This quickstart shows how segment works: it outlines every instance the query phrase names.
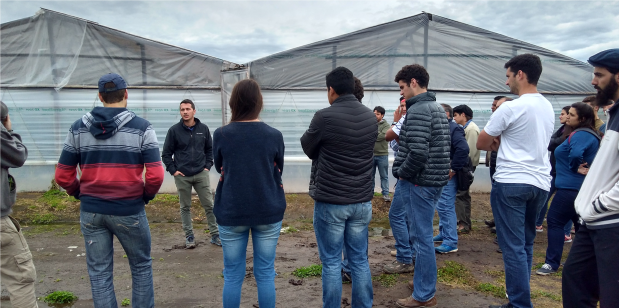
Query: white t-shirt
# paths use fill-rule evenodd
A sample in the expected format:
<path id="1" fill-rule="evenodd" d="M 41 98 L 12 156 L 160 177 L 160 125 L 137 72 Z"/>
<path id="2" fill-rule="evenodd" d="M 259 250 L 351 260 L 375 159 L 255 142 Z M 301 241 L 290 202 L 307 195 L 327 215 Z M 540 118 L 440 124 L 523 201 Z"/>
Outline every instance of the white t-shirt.
<path id="1" fill-rule="evenodd" d="M 551 179 L 551 167 L 547 148 L 554 128 L 554 112 L 551 103 L 539 93 L 534 94 L 525 94 L 514 100 L 505 102 L 494 112 L 483 130 L 490 136 L 501 136 L 501 140 L 497 158 L 497 169 L 494 175 L 494 180 L 501 183 L 514 183 L 529 184 L 549 192 Z"/>

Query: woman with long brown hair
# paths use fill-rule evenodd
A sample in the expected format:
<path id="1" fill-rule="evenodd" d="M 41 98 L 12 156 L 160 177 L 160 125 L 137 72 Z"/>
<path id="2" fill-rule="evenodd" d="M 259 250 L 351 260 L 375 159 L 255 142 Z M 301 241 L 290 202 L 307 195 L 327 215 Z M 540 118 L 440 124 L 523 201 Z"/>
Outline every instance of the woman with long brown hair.
<path id="1" fill-rule="evenodd" d="M 284 142 L 281 132 L 260 121 L 259 117 L 263 104 L 260 88 L 256 81 L 249 79 L 238 82 L 233 88 L 229 104 L 232 114 L 231 121 L 228 125 L 218 128 L 214 133 L 213 151 L 215 168 L 221 174 L 216 191 L 214 206 L 214 213 L 216 217 L 223 249 L 224 269 L 223 307 L 239 307 L 241 299 L 241 287 L 245 277 L 247 244 L 251 233 L 253 248 L 253 272 L 257 284 L 259 306 L 263 308 L 274 308 L 276 295 L 274 282 L 275 274 L 274 266 L 275 254 L 286 204 L 281 178 L 284 162 Z"/>
<path id="2" fill-rule="evenodd" d="M 560 264 L 564 243 L 564 227 L 570 219 L 578 229 L 578 216 L 575 210 L 574 203 L 588 170 L 588 166 L 592 163 L 597 153 L 601 139 L 599 133 L 595 128 L 595 117 L 593 108 L 586 104 L 580 102 L 571 105 L 565 124 L 570 127 L 564 133 L 566 138 L 561 145 L 556 148 L 554 152 L 556 163 L 556 178 L 555 183 L 557 190 L 547 214 L 548 232 L 548 244 L 545 263 L 536 273 L 540 275 L 547 275 L 556 272 Z"/>

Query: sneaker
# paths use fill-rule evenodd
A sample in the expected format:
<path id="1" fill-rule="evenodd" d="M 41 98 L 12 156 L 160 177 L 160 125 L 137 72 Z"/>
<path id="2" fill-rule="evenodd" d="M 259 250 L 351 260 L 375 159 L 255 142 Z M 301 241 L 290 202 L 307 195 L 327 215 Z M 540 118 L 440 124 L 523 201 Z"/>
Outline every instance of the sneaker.
<path id="1" fill-rule="evenodd" d="M 492 220 L 484 220 L 484 223 L 490 228 L 491 228 L 495 226 L 495 222 L 493 218 Z"/>
<path id="2" fill-rule="evenodd" d="M 191 249 L 195 248 L 196 244 L 195 245 L 194 236 L 192 235 L 190 235 L 186 237 L 186 241 L 185 246 L 186 244 L 186 249 Z"/>
<path id="3" fill-rule="evenodd" d="M 341 279 L 343 283 L 349 282 L 352 283 L 352 280 L 351 273 L 346 272 L 342 270 L 341 275 Z"/>
<path id="4" fill-rule="evenodd" d="M 390 255 L 394 257 L 397 257 L 397 250 L 392 250 L 391 252 L 390 250 Z"/>
<path id="5" fill-rule="evenodd" d="M 571 234 L 569 235 L 565 235 L 564 240 L 565 243 L 570 243 L 572 242 L 572 238 Z"/>
<path id="6" fill-rule="evenodd" d="M 498 238 L 495 238 L 493 242 L 493 243 L 498 245 Z"/>
<path id="7" fill-rule="evenodd" d="M 410 308 L 421 307 L 433 307 L 437 305 L 437 301 L 435 297 L 434 297 L 429 300 L 425 302 L 420 302 L 416 300 L 412 297 L 408 297 L 406 298 L 397 300 L 396 303 L 398 307 Z"/>
<path id="8" fill-rule="evenodd" d="M 409 273 L 414 271 L 414 267 L 412 264 L 408 264 L 400 263 L 400 262 L 396 260 L 391 264 L 385 265 L 383 268 L 384 272 L 388 274 L 392 274 Z"/>
<path id="9" fill-rule="evenodd" d="M 543 226 L 539 225 L 541 226 L 536 226 L 536 232 L 543 232 Z"/>
<path id="10" fill-rule="evenodd" d="M 441 246 L 435 247 L 435 251 L 439 253 L 444 254 L 456 252 L 459 250 L 455 247 L 454 247 L 444 244 L 439 245 Z"/>
<path id="11" fill-rule="evenodd" d="M 212 235 L 210 243 L 218 246 L 222 246 L 220 238 L 218 234 L 214 234 L 215 235 Z"/>
<path id="12" fill-rule="evenodd" d="M 443 242 L 443 239 L 441 235 L 439 235 L 441 234 L 437 235 L 433 237 L 433 241 L 434 243 L 438 243 Z"/>
<path id="13" fill-rule="evenodd" d="M 536 274 L 544 276 L 554 273 L 558 272 L 557 271 L 552 269 L 552 267 L 548 264 L 544 264 L 541 268 L 536 271 Z"/>
<path id="14" fill-rule="evenodd" d="M 491 227 L 490 231 L 492 234 L 496 234 L 496 226 L 492 227 Z"/>
<path id="15" fill-rule="evenodd" d="M 501 248 L 497 248 L 496 252 L 498 253 L 502 253 L 502 252 Z"/>
<path id="16" fill-rule="evenodd" d="M 383 195 L 383 200 L 386 202 L 391 202 L 391 199 L 389 195 Z"/>

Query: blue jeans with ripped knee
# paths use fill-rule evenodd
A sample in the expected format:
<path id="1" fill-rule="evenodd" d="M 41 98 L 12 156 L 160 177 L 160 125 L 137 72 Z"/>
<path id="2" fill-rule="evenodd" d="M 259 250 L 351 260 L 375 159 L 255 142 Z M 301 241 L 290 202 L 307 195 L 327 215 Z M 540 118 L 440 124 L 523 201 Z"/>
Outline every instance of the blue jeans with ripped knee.
<path id="1" fill-rule="evenodd" d="M 151 236 L 148 222 L 145 211 L 133 215 L 123 216 L 107 215 L 81 211 L 80 216 L 81 229 L 85 242 L 87 267 L 90 278 L 93 301 L 96 308 L 118 308 L 113 282 L 113 236 L 117 237 L 127 256 L 132 274 L 132 307 L 154 307 L 154 290 L 152 273 L 151 246 Z"/>

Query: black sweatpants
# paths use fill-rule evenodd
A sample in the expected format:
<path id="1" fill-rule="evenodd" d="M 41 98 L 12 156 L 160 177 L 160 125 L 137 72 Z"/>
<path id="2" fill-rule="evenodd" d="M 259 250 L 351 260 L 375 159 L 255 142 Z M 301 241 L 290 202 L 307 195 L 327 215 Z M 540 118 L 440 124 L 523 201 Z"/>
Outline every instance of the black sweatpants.
<path id="1" fill-rule="evenodd" d="M 578 308 L 597 307 L 598 300 L 601 308 L 619 308 L 619 227 L 600 229 L 588 229 L 586 225 L 582 225 L 577 232 L 562 273 L 562 292 L 564 308 Z"/>

